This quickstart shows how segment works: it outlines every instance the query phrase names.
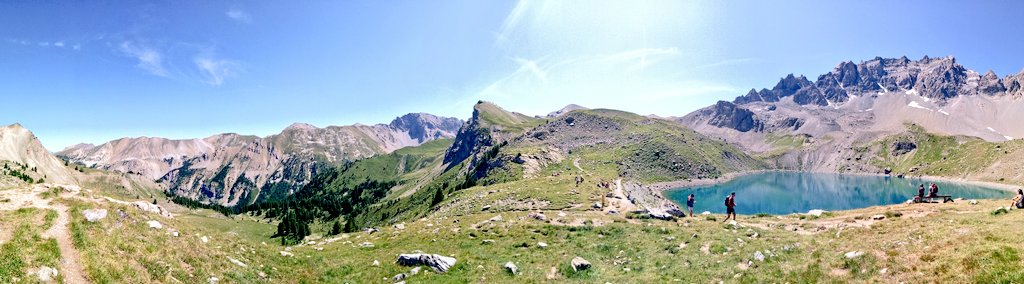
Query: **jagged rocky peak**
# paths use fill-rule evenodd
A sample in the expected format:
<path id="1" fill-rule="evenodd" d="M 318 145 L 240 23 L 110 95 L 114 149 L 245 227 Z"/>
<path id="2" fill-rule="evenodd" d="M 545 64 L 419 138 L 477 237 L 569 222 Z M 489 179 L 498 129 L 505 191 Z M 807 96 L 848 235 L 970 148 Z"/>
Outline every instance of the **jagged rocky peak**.
<path id="1" fill-rule="evenodd" d="M 753 112 L 728 101 L 719 101 L 714 106 L 703 110 L 704 115 L 710 116 L 709 124 L 714 126 L 735 129 L 741 132 L 756 131 L 761 131 L 764 127 L 763 123 L 755 117 Z"/>
<path id="2" fill-rule="evenodd" d="M 394 128 L 408 132 L 410 137 L 421 143 L 431 140 L 447 137 L 453 137 L 458 130 L 462 125 L 462 121 L 456 118 L 440 117 L 424 113 L 410 113 L 394 119 L 389 125 Z"/>
<path id="3" fill-rule="evenodd" d="M 825 106 L 846 101 L 852 96 L 871 95 L 879 93 L 898 92 L 911 92 L 929 98 L 944 101 L 961 95 L 997 95 L 1013 93 L 1020 90 L 1021 78 L 1011 76 L 1001 79 L 991 71 L 982 76 L 957 63 L 955 57 L 924 57 L 916 62 L 904 56 L 899 58 L 876 58 L 858 63 L 847 61 L 841 62 L 831 71 L 821 75 L 812 83 L 804 77 L 790 74 L 783 78 L 770 90 L 756 91 L 752 89 L 745 95 L 736 98 L 733 102 L 737 104 L 744 104 L 754 102 L 775 102 L 788 97 L 793 97 L 793 101 L 800 105 L 814 105 Z"/>

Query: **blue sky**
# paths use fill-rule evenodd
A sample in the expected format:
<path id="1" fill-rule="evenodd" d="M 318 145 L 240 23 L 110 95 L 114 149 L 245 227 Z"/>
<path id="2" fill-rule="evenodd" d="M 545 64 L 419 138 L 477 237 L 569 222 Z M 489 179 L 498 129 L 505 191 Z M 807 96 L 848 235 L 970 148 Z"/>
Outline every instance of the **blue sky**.
<path id="1" fill-rule="evenodd" d="M 787 73 L 805 74 L 812 79 L 844 60 L 860 61 L 876 57 L 956 56 L 959 63 L 982 72 L 992 69 L 1001 76 L 1023 70 L 1024 23 L 1018 17 L 1024 6 L 1020 1 L 460 1 L 302 1 L 301 5 L 288 1 L 2 1 L 0 11 L 0 124 L 20 123 L 34 131 L 51 152 L 79 142 L 100 143 L 121 137 L 150 136 L 176 138 L 204 137 L 223 132 L 262 135 L 274 134 L 293 122 L 307 122 L 316 126 L 385 123 L 402 114 L 418 111 L 467 119 L 476 100 L 490 100 L 508 109 L 528 114 L 544 114 L 570 103 L 667 116 L 682 115 L 721 99 L 730 99 L 752 88 L 770 87 Z"/>

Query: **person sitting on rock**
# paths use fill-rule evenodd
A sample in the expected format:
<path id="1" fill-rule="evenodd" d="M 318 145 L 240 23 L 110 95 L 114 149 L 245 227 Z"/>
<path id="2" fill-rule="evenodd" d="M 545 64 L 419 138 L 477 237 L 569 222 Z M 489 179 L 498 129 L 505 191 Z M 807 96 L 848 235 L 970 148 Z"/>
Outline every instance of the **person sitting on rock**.
<path id="1" fill-rule="evenodd" d="M 1018 189 L 1018 193 L 1012 200 L 1011 207 L 1014 207 L 1018 209 L 1024 209 L 1024 190 L 1020 189 Z"/>
<path id="2" fill-rule="evenodd" d="M 930 187 L 929 196 L 930 197 L 935 197 L 938 195 L 938 191 L 939 191 L 938 187 L 936 184 L 932 183 Z"/>

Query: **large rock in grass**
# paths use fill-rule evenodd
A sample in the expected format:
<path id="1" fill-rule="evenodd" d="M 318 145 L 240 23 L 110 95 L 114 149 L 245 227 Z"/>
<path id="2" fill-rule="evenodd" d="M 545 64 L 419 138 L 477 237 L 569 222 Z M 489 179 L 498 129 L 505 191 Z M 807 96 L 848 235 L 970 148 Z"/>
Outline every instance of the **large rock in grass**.
<path id="1" fill-rule="evenodd" d="M 572 265 L 574 271 L 580 271 L 589 269 L 591 267 L 591 263 L 588 261 L 582 258 L 577 256 L 571 260 L 571 267 Z"/>
<path id="2" fill-rule="evenodd" d="M 106 209 L 89 209 L 82 211 L 83 216 L 85 217 L 88 222 L 95 222 L 100 220 L 106 217 L 108 213 Z"/>
<path id="3" fill-rule="evenodd" d="M 396 262 L 400 265 L 407 266 L 416 266 L 423 265 L 429 267 L 439 273 L 445 273 L 456 264 L 456 259 L 452 257 L 443 256 L 435 254 L 428 254 L 417 253 L 413 254 L 400 254 Z"/>

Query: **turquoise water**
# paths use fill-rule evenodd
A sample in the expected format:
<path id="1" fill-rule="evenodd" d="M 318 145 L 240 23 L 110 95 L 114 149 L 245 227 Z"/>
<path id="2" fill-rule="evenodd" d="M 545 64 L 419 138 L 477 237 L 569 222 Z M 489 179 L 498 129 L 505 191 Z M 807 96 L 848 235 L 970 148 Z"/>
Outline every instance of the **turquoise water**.
<path id="1" fill-rule="evenodd" d="M 673 189 L 665 192 L 666 197 L 675 202 L 685 209 L 687 197 L 692 192 L 696 197 L 695 214 L 706 211 L 717 213 L 725 213 L 724 200 L 725 196 L 732 192 L 736 192 L 737 214 L 755 214 L 760 213 L 777 214 L 804 213 L 812 209 L 835 210 L 843 210 L 901 203 L 917 195 L 917 185 L 934 183 L 939 185 L 939 195 L 950 195 L 954 198 L 975 199 L 983 199 L 1012 198 L 1013 193 L 997 189 L 961 183 L 934 181 L 911 178 L 901 179 L 893 177 L 797 172 L 768 172 L 740 176 L 728 182 L 714 185 Z"/>

